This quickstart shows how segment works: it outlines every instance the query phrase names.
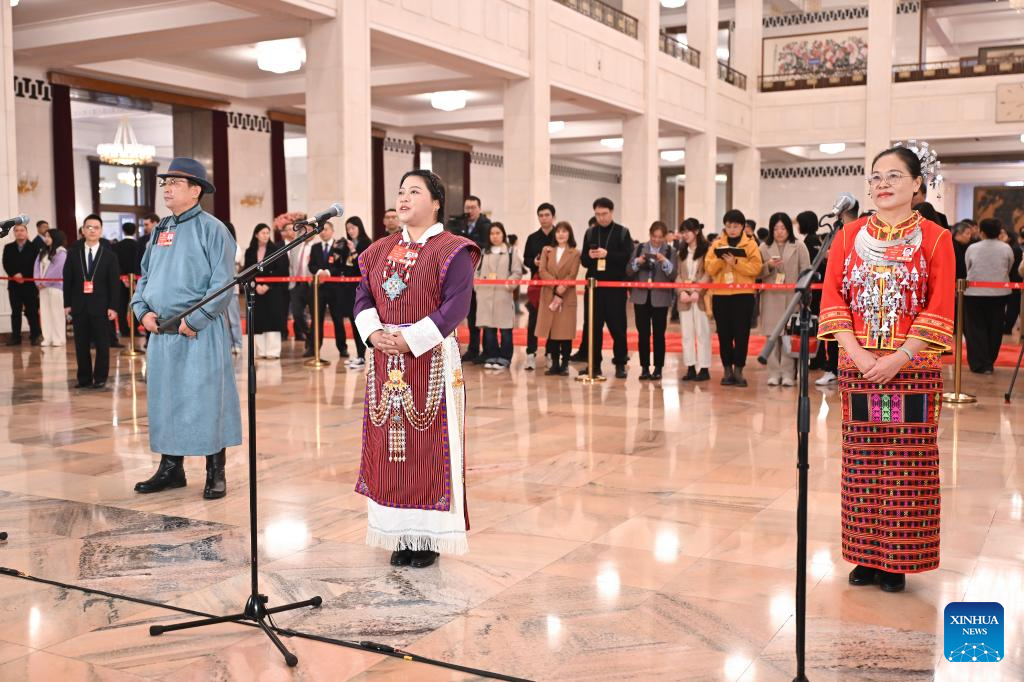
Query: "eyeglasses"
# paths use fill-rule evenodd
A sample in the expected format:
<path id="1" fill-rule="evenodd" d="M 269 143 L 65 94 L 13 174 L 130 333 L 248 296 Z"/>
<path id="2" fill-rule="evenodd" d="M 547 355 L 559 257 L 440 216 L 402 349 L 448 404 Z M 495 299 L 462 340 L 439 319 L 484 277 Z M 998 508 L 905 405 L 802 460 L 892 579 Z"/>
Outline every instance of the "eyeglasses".
<path id="1" fill-rule="evenodd" d="M 168 179 L 160 179 L 158 182 L 158 186 L 161 188 L 168 186 L 174 186 L 180 184 L 187 184 L 188 180 L 181 178 L 170 178 Z"/>
<path id="2" fill-rule="evenodd" d="M 891 171 L 883 175 L 876 173 L 869 176 L 866 179 L 868 186 L 872 188 L 876 188 L 884 181 L 887 186 L 894 186 L 900 183 L 905 178 L 911 177 L 909 175 L 898 171 Z"/>

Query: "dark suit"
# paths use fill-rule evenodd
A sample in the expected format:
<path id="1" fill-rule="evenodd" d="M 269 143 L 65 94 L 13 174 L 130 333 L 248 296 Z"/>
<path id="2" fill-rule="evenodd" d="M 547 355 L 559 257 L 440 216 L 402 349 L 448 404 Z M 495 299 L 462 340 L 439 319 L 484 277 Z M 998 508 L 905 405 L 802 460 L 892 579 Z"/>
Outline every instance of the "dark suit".
<path id="1" fill-rule="evenodd" d="M 142 273 L 139 265 L 141 258 L 138 248 L 139 244 L 133 237 L 126 237 L 115 243 L 112 247 L 117 257 L 120 275 L 137 275 Z M 122 338 L 129 338 L 128 308 L 130 299 L 128 286 L 122 281 L 121 288 L 120 306 L 116 309 L 118 314 L 117 323 L 119 333 Z"/>
<path id="2" fill-rule="evenodd" d="M 457 234 L 475 242 L 483 252 L 490 244 L 490 230 L 492 223 L 488 217 L 482 214 L 477 219 L 471 226 L 467 220 L 462 222 Z M 477 299 L 475 289 L 471 299 L 471 304 L 467 319 L 469 330 L 469 342 L 466 355 L 467 359 L 478 357 L 481 349 L 481 336 L 480 329 L 476 324 Z"/>
<path id="3" fill-rule="evenodd" d="M 107 311 L 118 309 L 121 297 L 120 271 L 116 255 L 111 249 L 100 244 L 96 251 L 91 271 L 87 269 L 88 258 L 84 241 L 68 252 L 63 271 L 64 285 L 63 292 L 65 308 L 70 308 L 78 369 L 77 376 L 79 384 L 105 383 L 108 374 L 110 339 Z M 95 344 L 96 350 L 95 367 L 90 356 L 90 344 Z M 92 293 L 85 293 L 86 281 L 92 283 Z"/>
<path id="4" fill-rule="evenodd" d="M 30 339 L 36 339 L 42 336 L 39 317 L 39 292 L 34 282 L 18 282 L 8 280 L 8 294 L 11 307 L 11 339 L 20 341 L 22 314 L 23 309 L 28 321 Z M 20 274 L 28 280 L 34 276 L 34 266 L 39 250 L 33 241 L 26 241 L 20 249 L 15 241 L 4 246 L 2 261 L 5 272 L 9 276 Z"/>
<path id="5" fill-rule="evenodd" d="M 325 312 L 329 308 L 335 331 L 335 343 L 342 358 L 348 356 L 341 297 L 341 285 L 337 283 L 321 283 L 319 287 L 318 299 L 319 337 L 322 348 Z M 347 252 L 345 248 L 343 252 L 344 243 L 334 239 L 330 248 L 325 250 L 326 243 L 320 240 L 310 248 L 309 271 L 313 275 L 322 270 L 328 270 L 331 277 L 339 277 L 343 276 Z M 307 335 L 306 350 L 313 349 L 313 334 Z"/>

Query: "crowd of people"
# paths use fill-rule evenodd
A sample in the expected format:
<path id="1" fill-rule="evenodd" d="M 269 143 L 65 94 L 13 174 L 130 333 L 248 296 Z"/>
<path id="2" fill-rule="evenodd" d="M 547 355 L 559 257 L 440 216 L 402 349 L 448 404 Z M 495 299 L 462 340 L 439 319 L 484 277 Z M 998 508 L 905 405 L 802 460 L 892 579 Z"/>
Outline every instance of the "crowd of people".
<path id="1" fill-rule="evenodd" d="M 547 376 L 569 376 L 569 363 L 594 361 L 593 375 L 602 375 L 604 328 L 612 337 L 612 359 L 617 379 L 628 377 L 627 308 L 632 305 L 641 380 L 661 380 L 666 363 L 668 322 L 680 323 L 682 382 L 711 380 L 712 322 L 717 335 L 722 386 L 748 386 L 744 372 L 752 329 L 771 332 L 787 307 L 790 291 L 741 288 L 596 288 L 594 295 L 594 330 L 579 309 L 587 300 L 574 284 L 543 285 L 544 279 L 562 282 L 587 277 L 601 282 L 753 284 L 793 284 L 822 248 L 817 215 L 808 210 L 796 216 L 775 212 L 763 228 L 735 208 L 725 213 L 719 233 L 708 233 L 697 218 L 684 219 L 677 230 L 655 220 L 642 242 L 615 220 L 615 203 L 603 197 L 593 201 L 593 215 L 578 245 L 574 225 L 558 220 L 555 206 L 548 201 L 537 207 L 537 225 L 520 253 L 517 236 L 485 214 L 480 197 L 468 196 L 461 215 L 447 221 L 446 230 L 472 240 L 481 250 L 468 319 L 469 338 L 461 360 L 496 371 L 512 367 L 515 328 L 525 306 L 525 370 L 534 371 L 542 338 Z M 102 219 L 87 215 L 72 246 L 66 245 L 64 233 L 39 220 L 36 237 L 30 240 L 26 226 L 19 226 L 2 254 L 12 311 L 10 345 L 22 344 L 23 319 L 32 345 L 64 346 L 68 321 L 75 332 L 79 387 L 102 387 L 106 382 L 108 348 L 122 346 L 128 334 L 129 277 L 138 278 L 149 238 L 160 219 L 155 214 L 144 217 L 142 235 L 134 223 L 124 223 L 122 239 L 111 242 L 102 237 Z M 359 256 L 373 243 L 360 216 L 346 217 L 340 231 L 329 221 L 318 238 L 309 239 L 265 269 L 263 276 L 282 279 L 256 285 L 253 326 L 257 358 L 279 359 L 284 339 L 304 343 L 303 357 L 313 357 L 324 338 L 324 322 L 330 314 L 335 347 L 349 369 L 364 368 L 366 345 L 354 326 L 355 283 L 320 282 L 314 315 L 313 278 L 360 277 Z M 1020 282 L 1024 277 L 1020 236 L 993 217 L 981 221 L 965 220 L 951 226 L 958 278 L 992 282 Z M 1020 290 L 972 287 L 966 290 L 964 317 L 968 364 L 971 372 L 992 373 L 1004 335 L 1012 332 L 1020 314 Z M 288 213 L 254 227 L 248 246 L 236 245 L 235 272 L 258 262 L 298 237 L 294 224 L 306 214 Z M 788 387 L 796 385 L 796 358 L 786 344 L 777 344 L 768 360 L 767 385 Z M 838 379 L 838 345 L 833 341 L 821 341 L 810 366 L 822 372 L 815 382 L 825 387 Z M 243 337 L 239 304 L 229 306 L 225 317 L 233 353 L 241 352 Z M 941 226 L 947 221 L 926 200 L 923 190 L 914 208 Z M 390 207 L 383 216 L 384 237 L 403 229 L 396 211 Z M 840 217 L 844 223 L 868 216 L 855 205 Z M 529 287 L 502 283 L 529 278 Z M 348 329 L 352 330 L 355 354 L 349 352 Z M 582 339 L 574 354 L 572 345 L 582 327 Z M 814 292 L 814 312 L 820 308 L 820 292 Z M 235 226 L 225 223 L 234 239 Z"/>

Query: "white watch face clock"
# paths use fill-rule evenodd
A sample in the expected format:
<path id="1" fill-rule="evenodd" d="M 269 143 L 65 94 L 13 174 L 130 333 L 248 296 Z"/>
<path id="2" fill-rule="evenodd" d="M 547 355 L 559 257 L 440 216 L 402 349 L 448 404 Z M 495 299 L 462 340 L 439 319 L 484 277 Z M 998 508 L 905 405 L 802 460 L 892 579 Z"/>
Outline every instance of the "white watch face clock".
<path id="1" fill-rule="evenodd" d="M 1024 82 L 999 85 L 997 89 L 996 108 L 996 122 L 1024 122 Z"/>

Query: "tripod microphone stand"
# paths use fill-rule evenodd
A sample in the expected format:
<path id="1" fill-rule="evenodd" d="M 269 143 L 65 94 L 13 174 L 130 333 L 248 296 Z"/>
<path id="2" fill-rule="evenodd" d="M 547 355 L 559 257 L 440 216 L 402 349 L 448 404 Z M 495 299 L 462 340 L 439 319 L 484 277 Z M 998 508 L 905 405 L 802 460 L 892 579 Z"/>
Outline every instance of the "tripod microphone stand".
<path id="1" fill-rule="evenodd" d="M 793 314 L 797 312 L 797 326 L 800 336 L 799 357 L 797 365 L 799 386 L 797 432 L 798 437 L 797 456 L 798 480 L 797 530 L 797 579 L 795 604 L 796 616 L 796 648 L 797 670 L 794 682 L 807 682 L 805 671 L 807 563 L 807 530 L 810 410 L 809 391 L 809 342 L 813 324 L 811 307 L 812 297 L 812 288 L 819 266 L 826 258 L 833 238 L 842 225 L 841 221 L 837 216 L 808 270 L 801 273 L 795 286 L 795 292 L 787 308 L 771 333 L 757 359 L 764 366 L 782 336 Z M 818 225 L 826 224 L 827 214 Z"/>
<path id="2" fill-rule="evenodd" d="M 307 224 L 307 229 L 286 246 L 265 256 L 263 260 L 242 271 L 230 282 L 180 314 L 159 323 L 160 333 L 177 333 L 181 320 L 197 309 L 240 284 L 244 286 L 246 297 L 246 320 L 248 340 L 247 379 L 249 500 L 249 514 L 251 591 L 242 612 L 225 616 L 208 618 L 165 626 L 151 626 L 149 630 L 151 637 L 168 632 L 230 622 L 258 625 L 282 654 L 288 666 L 295 667 L 299 659 L 284 646 L 277 634 L 271 615 L 305 607 L 318 607 L 323 603 L 320 596 L 287 605 L 268 608 L 269 597 L 260 593 L 258 571 L 256 406 L 256 380 L 254 331 L 255 279 L 267 266 L 314 235 L 323 231 L 327 218 L 315 222 L 312 228 Z"/>

